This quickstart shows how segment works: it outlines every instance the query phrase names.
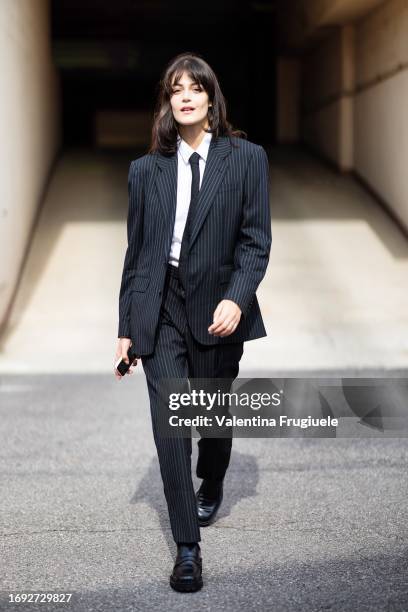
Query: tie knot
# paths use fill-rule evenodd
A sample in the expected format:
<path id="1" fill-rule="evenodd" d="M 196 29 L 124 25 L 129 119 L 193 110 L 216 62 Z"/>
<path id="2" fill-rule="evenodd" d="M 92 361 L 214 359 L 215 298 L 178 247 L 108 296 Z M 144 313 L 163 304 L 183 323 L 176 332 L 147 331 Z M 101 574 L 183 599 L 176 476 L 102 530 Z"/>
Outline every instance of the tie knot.
<path id="1" fill-rule="evenodd" d="M 189 157 L 189 161 L 190 165 L 198 165 L 200 157 L 200 155 L 196 152 L 195 152 Z"/>

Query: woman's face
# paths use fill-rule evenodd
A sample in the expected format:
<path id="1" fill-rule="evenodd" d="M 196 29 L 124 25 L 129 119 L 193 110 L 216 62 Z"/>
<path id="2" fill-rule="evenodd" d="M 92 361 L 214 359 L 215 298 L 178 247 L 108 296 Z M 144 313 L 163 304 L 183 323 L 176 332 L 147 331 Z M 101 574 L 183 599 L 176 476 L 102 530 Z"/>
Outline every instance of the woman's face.
<path id="1" fill-rule="evenodd" d="M 173 92 L 170 99 L 173 114 L 176 122 L 184 126 L 196 125 L 198 124 L 208 128 L 208 119 L 207 117 L 209 101 L 207 92 L 197 83 L 193 82 L 185 71 L 177 84 L 173 84 Z"/>

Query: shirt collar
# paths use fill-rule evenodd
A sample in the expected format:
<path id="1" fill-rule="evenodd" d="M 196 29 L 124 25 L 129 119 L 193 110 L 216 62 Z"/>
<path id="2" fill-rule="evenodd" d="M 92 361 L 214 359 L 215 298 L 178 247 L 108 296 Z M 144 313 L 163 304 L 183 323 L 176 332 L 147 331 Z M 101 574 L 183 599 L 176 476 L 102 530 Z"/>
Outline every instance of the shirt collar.
<path id="1" fill-rule="evenodd" d="M 189 164 L 189 159 L 192 153 L 196 152 L 206 161 L 207 159 L 208 151 L 212 137 L 212 133 L 206 132 L 199 146 L 195 150 L 185 141 L 184 141 L 179 135 L 177 139 L 178 145 L 178 150 L 186 164 Z"/>

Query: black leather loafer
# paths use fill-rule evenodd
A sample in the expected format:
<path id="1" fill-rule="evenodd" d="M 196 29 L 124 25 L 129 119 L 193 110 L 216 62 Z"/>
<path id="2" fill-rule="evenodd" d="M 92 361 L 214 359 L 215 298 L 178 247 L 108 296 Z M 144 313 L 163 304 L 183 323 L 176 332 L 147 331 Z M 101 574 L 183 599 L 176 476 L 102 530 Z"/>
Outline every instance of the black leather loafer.
<path id="1" fill-rule="evenodd" d="M 196 493 L 198 517 L 199 526 L 207 526 L 214 522 L 223 498 L 223 481 L 209 481 L 204 479 L 199 489 Z"/>
<path id="2" fill-rule="evenodd" d="M 192 545 L 178 544 L 177 555 L 173 571 L 170 577 L 170 585 L 174 590 L 184 592 L 193 592 L 201 589 L 203 585 L 202 576 L 202 561 L 200 547 L 198 543 Z"/>

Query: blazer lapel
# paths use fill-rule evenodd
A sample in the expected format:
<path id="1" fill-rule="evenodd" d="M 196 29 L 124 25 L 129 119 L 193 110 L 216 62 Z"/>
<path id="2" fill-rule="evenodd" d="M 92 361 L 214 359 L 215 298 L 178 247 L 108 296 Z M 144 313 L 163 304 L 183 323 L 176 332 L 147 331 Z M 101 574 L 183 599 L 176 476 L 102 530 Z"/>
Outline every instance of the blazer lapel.
<path id="1" fill-rule="evenodd" d="M 227 156 L 231 151 L 231 145 L 228 137 L 220 137 L 216 140 L 212 137 L 209 148 L 205 168 L 199 193 L 196 211 L 191 228 L 191 235 L 189 247 L 190 249 L 200 230 L 205 218 L 209 211 L 228 166 Z"/>
<path id="2" fill-rule="evenodd" d="M 220 184 L 228 167 L 227 157 L 231 151 L 231 145 L 228 137 L 220 137 L 216 140 L 213 136 L 210 143 L 205 169 L 200 188 L 196 212 L 191 230 L 190 249 L 210 209 Z M 170 156 L 161 155 L 158 151 L 156 160 L 161 170 L 156 177 L 156 185 L 161 207 L 163 211 L 165 226 L 169 228 L 167 240 L 171 242 L 174 225 L 177 200 L 177 153 Z"/>
<path id="3" fill-rule="evenodd" d="M 163 214 L 164 226 L 166 229 L 166 235 L 165 239 L 166 245 L 166 253 L 170 249 L 175 219 L 177 198 L 177 153 L 170 156 L 161 155 L 158 151 L 156 161 L 161 170 L 157 174 L 155 182 Z"/>

